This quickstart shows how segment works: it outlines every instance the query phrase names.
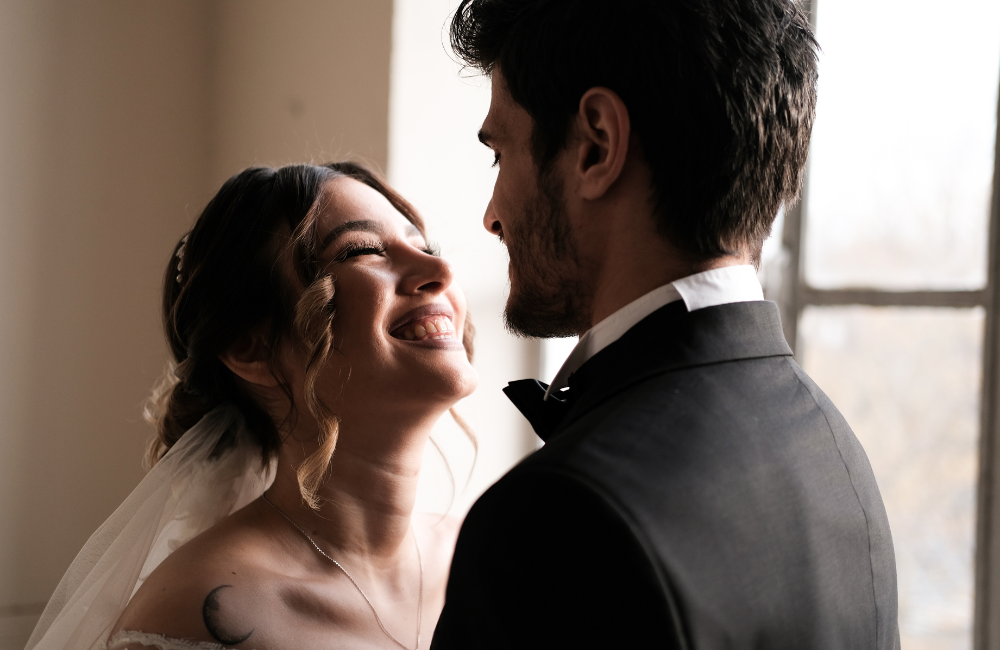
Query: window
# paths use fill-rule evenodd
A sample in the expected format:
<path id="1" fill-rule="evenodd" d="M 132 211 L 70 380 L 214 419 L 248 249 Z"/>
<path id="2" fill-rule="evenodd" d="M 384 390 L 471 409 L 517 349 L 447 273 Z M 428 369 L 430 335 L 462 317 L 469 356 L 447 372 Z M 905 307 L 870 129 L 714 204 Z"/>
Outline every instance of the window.
<path id="1" fill-rule="evenodd" d="M 843 412 L 869 455 L 888 513 L 896 552 L 902 645 L 909 650 L 1000 647 L 1000 511 L 1000 469 L 996 460 L 1000 395 L 1000 312 L 1000 205 L 995 195 L 997 91 L 1000 74 L 1000 4 L 992 0 L 961 0 L 945 5 L 919 0 L 812 0 L 811 15 L 821 47 L 819 101 L 803 201 L 782 218 L 763 271 L 767 298 L 779 301 L 787 338 L 800 362 Z"/>

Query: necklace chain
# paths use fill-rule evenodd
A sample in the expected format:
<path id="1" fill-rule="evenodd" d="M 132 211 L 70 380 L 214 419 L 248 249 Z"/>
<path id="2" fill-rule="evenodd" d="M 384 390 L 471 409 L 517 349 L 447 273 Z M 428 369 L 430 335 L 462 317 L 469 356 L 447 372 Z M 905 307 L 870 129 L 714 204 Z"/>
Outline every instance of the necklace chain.
<path id="1" fill-rule="evenodd" d="M 317 552 L 336 566 L 351 582 L 368 604 L 379 626 L 385 635 L 394 643 L 405 650 L 411 650 L 392 635 L 385 627 L 372 602 L 357 582 L 351 575 L 339 562 L 322 550 L 306 531 L 291 519 L 267 498 L 265 493 L 261 498 L 266 502 L 304 536 Z M 422 613 L 423 587 L 423 566 L 419 546 L 411 527 L 411 532 L 417 554 L 419 569 L 419 590 L 417 612 L 416 641 L 415 650 L 419 650 Z"/>

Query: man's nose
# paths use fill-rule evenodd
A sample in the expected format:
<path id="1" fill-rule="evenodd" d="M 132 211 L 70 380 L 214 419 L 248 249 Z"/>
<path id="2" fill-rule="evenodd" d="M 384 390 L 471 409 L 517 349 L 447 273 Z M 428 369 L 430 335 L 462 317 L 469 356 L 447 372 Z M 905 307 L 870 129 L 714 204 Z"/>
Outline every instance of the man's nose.
<path id="1" fill-rule="evenodd" d="M 494 235 L 500 235 L 502 231 L 501 224 L 496 218 L 493 208 L 493 201 L 491 199 L 486 208 L 484 215 L 483 224 L 487 231 Z"/>

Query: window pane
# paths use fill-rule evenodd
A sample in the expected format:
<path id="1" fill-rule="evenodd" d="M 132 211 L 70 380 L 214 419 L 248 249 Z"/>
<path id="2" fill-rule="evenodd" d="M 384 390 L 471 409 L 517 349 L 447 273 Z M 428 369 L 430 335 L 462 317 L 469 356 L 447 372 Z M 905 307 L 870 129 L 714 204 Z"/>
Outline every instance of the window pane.
<path id="1" fill-rule="evenodd" d="M 863 286 L 894 289 L 946 289 L 977 288 L 985 285 L 986 230 L 994 153 L 998 82 L 1000 78 L 1000 3 L 995 0 L 957 0 L 947 3 L 918 0 L 816 0 L 817 36 L 821 46 L 818 112 L 813 137 L 807 207 L 805 271 L 808 282 L 818 287 Z"/>
<path id="2" fill-rule="evenodd" d="M 803 366 L 840 409 L 868 453 L 887 510 L 896 554 L 899 591 L 899 621 L 903 648 L 910 650 L 969 650 L 973 607 L 973 565 L 981 345 L 984 317 L 982 310 L 853 307 L 807 308 L 800 324 Z"/>

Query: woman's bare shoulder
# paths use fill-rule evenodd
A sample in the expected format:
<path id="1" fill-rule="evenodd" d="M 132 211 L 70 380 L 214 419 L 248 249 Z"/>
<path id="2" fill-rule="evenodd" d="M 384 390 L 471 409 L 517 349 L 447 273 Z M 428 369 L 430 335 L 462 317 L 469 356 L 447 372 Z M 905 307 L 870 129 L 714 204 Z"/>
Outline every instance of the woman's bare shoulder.
<path id="1" fill-rule="evenodd" d="M 237 516 L 228 518 L 179 548 L 151 573 L 131 600 L 112 631 L 112 636 L 122 632 L 139 632 L 192 642 L 241 647 L 252 638 L 258 616 L 276 596 L 281 579 L 264 559 L 270 556 L 269 541 L 265 534 Z"/>

